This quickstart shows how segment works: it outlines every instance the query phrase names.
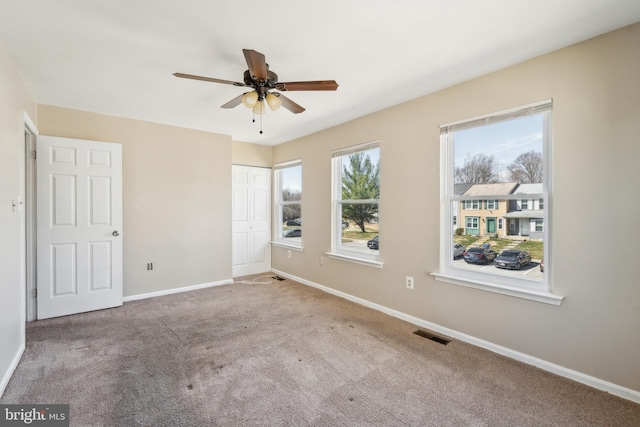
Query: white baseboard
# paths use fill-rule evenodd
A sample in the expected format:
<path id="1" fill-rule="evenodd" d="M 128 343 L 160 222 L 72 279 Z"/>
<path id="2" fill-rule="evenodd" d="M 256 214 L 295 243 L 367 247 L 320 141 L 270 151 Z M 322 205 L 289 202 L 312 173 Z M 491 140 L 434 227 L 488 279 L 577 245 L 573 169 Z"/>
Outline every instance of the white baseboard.
<path id="1" fill-rule="evenodd" d="M 609 393 L 640 404 L 640 391 L 633 390 L 574 370 L 498 345 L 439 325 L 389 308 L 337 290 L 307 280 L 276 269 L 271 269 L 275 274 L 315 288 L 373 309 L 408 322 L 459 340 L 488 350 L 501 355 L 514 359 L 541 369 Z"/>
<path id="2" fill-rule="evenodd" d="M 127 302 L 131 301 L 144 299 L 173 294 L 207 288 L 217 286 L 233 284 L 234 283 L 233 279 L 227 279 L 227 280 L 183 287 L 171 289 L 148 293 L 129 296 L 123 298 L 123 302 Z"/>
<path id="3" fill-rule="evenodd" d="M 2 397 L 7 386 L 14 372 L 18 365 L 25 350 L 25 343 L 23 342 L 20 346 L 13 359 L 7 370 L 4 374 L 0 383 L 0 398 Z"/>

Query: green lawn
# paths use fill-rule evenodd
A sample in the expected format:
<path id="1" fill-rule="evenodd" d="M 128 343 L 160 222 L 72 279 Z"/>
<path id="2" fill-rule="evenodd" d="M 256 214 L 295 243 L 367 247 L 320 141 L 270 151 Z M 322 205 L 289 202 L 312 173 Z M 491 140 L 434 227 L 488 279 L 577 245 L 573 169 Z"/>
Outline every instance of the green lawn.
<path id="1" fill-rule="evenodd" d="M 366 232 L 361 232 L 359 228 L 351 230 L 351 229 L 344 230 L 342 235 L 343 239 L 362 240 L 369 240 L 378 235 L 378 231 L 376 230 L 369 229 L 365 227 Z"/>

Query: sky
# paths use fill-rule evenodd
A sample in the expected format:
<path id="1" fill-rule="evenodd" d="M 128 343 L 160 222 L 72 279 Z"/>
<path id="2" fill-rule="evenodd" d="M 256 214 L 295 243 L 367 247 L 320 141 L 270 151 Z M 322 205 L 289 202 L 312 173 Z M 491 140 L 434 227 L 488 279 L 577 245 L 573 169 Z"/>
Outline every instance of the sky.
<path id="1" fill-rule="evenodd" d="M 302 166 L 291 167 L 283 168 L 282 177 L 283 188 L 286 189 L 288 188 L 294 191 L 301 191 L 301 178 Z"/>
<path id="2" fill-rule="evenodd" d="M 494 161 L 499 163 L 503 169 L 521 154 L 532 150 L 543 153 L 543 114 L 535 114 L 488 125 L 456 131 L 454 145 L 454 156 L 455 168 L 464 166 L 466 158 L 478 154 L 483 154 L 489 156 L 494 156 Z"/>

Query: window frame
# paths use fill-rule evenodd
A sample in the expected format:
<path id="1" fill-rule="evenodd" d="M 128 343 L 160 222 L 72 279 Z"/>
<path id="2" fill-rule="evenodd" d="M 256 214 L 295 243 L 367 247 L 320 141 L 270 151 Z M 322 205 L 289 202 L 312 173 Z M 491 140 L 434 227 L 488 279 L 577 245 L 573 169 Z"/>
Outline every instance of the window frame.
<path id="1" fill-rule="evenodd" d="M 331 258 L 355 263 L 378 268 L 383 268 L 383 263 L 380 249 L 371 254 L 343 249 L 340 244 L 342 237 L 342 221 L 341 206 L 344 204 L 378 204 L 378 225 L 380 216 L 380 195 L 378 199 L 346 200 L 342 200 L 342 158 L 345 156 L 377 148 L 379 155 L 379 169 L 381 162 L 381 145 L 379 139 L 361 144 L 334 150 L 332 152 L 332 169 L 331 174 L 332 178 L 331 189 L 331 250 L 325 254 Z"/>
<path id="2" fill-rule="evenodd" d="M 303 236 L 301 235 L 300 240 L 296 240 L 286 239 L 283 235 L 283 210 L 286 205 L 300 204 L 301 214 L 302 219 L 303 201 L 302 178 L 302 159 L 292 160 L 278 163 L 273 165 L 273 184 L 274 188 L 273 205 L 274 210 L 273 219 L 273 231 L 271 245 L 283 247 L 294 250 L 303 251 Z M 301 167 L 301 178 L 300 182 L 301 190 L 301 196 L 299 201 L 284 201 L 282 197 L 283 191 L 283 171 L 288 168 L 299 167 Z"/>
<path id="3" fill-rule="evenodd" d="M 471 200 L 473 197 L 457 196 L 454 192 L 454 135 L 456 131 L 488 125 L 535 114 L 543 114 L 542 132 L 543 136 L 543 193 L 529 195 L 534 199 L 543 199 L 543 205 L 547 207 L 544 211 L 544 259 L 551 259 L 552 247 L 551 233 L 552 229 L 550 203 L 551 197 L 551 119 L 553 103 L 550 99 L 544 101 L 484 115 L 446 124 L 440 126 L 441 166 L 440 262 L 438 271 L 431 273 L 436 280 L 554 305 L 560 305 L 563 297 L 552 292 L 550 268 L 545 268 L 542 281 L 533 280 L 475 270 L 468 270 L 454 267 L 451 240 L 453 232 L 450 219 L 454 209 L 453 204 L 466 200 Z M 489 195 L 488 198 L 508 201 L 521 199 L 522 196 L 510 195 Z"/>

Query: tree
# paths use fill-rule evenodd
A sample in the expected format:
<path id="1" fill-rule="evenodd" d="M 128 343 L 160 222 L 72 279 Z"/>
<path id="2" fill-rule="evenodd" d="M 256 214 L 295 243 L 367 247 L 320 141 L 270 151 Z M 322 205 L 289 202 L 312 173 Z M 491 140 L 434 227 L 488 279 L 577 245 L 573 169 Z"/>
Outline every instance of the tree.
<path id="1" fill-rule="evenodd" d="M 493 183 L 498 182 L 497 173 L 494 172 L 495 165 L 493 156 L 489 156 L 482 154 L 476 154 L 472 156 L 468 156 L 465 160 L 464 166 L 455 168 L 454 175 L 455 183 L 478 184 Z"/>
<path id="2" fill-rule="evenodd" d="M 541 183 L 543 178 L 543 165 L 542 154 L 534 150 L 520 154 L 507 168 L 509 173 L 510 180 L 520 183 Z"/>
<path id="3" fill-rule="evenodd" d="M 349 155 L 349 165 L 344 165 L 342 173 L 342 200 L 357 200 L 378 199 L 380 194 L 379 171 L 379 163 L 373 164 L 368 154 L 360 152 Z M 365 232 L 365 224 L 377 219 L 378 209 L 378 204 L 353 204 L 347 203 L 342 205 L 342 214 L 343 218 L 351 220 L 359 226 L 362 232 Z"/>
<path id="4" fill-rule="evenodd" d="M 286 221 L 301 218 L 301 206 L 300 202 L 295 204 L 285 204 L 283 207 L 283 221 Z M 285 201 L 301 201 L 301 191 L 297 189 L 287 188 L 283 189 L 282 200 Z"/>

